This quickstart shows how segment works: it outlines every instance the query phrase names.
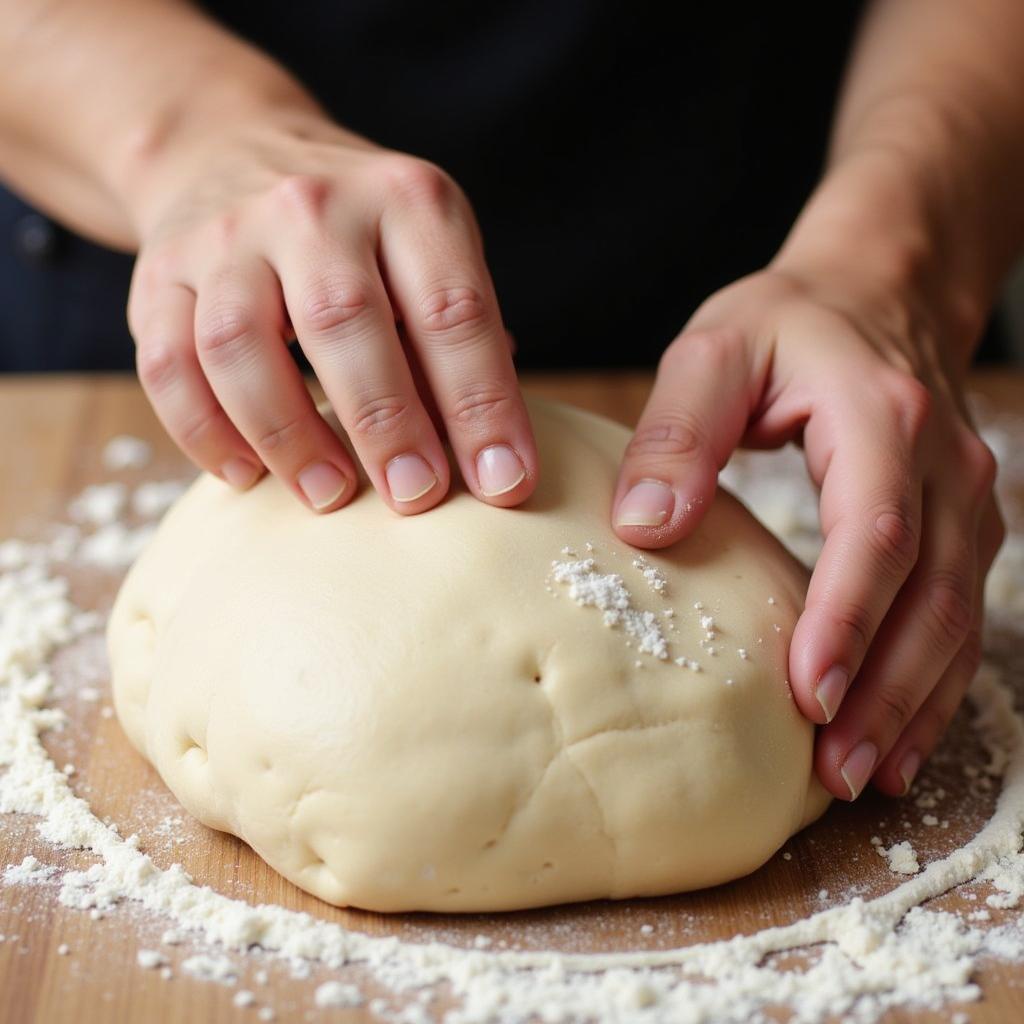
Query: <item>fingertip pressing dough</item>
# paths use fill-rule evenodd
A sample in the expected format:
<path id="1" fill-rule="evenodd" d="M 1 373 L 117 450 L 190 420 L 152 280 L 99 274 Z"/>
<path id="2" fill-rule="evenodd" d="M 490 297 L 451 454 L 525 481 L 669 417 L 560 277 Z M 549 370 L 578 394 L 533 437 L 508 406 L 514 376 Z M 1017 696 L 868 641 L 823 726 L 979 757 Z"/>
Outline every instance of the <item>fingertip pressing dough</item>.
<path id="1" fill-rule="evenodd" d="M 123 584 L 110 619 L 108 636 L 117 713 L 128 736 L 188 810 L 208 826 L 239 835 L 285 877 L 328 902 L 382 911 L 498 911 L 595 898 L 655 895 L 712 885 L 752 872 L 827 805 L 812 773 L 813 727 L 799 714 L 786 681 L 786 649 L 806 589 L 806 572 L 736 500 L 720 492 L 693 537 L 666 550 L 642 554 L 616 538 L 607 523 L 612 489 L 628 433 L 623 427 L 564 405 L 530 399 L 543 470 L 536 494 L 519 510 L 489 508 L 457 485 L 440 507 L 417 517 L 398 517 L 366 486 L 348 507 L 329 515 L 312 515 L 272 476 L 242 494 L 204 475 L 173 508 Z"/>

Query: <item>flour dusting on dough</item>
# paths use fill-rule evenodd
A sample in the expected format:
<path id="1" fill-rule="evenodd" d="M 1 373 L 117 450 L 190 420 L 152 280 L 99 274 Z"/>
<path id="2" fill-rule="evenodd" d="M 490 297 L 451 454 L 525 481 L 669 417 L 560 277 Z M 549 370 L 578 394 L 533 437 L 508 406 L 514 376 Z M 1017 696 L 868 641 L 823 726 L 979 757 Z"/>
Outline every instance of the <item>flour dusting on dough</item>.
<path id="1" fill-rule="evenodd" d="M 632 596 L 621 575 L 614 573 L 599 573 L 594 557 L 572 561 L 552 561 L 552 576 L 556 583 L 568 585 L 570 598 L 585 607 L 593 607 L 602 611 L 604 624 L 609 627 L 621 626 L 627 634 L 635 640 L 639 651 L 663 660 L 669 657 L 668 644 L 654 613 L 634 608 Z"/>

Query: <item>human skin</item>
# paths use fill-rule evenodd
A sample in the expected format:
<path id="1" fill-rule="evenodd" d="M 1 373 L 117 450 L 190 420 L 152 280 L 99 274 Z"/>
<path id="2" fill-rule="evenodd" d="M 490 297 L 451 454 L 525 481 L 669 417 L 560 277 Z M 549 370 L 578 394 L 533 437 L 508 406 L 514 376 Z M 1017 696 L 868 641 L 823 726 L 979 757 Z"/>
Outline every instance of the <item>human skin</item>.
<path id="1" fill-rule="evenodd" d="M 878 0 L 869 12 L 848 72 L 824 178 L 771 265 L 710 297 L 665 352 L 654 389 L 625 459 L 611 512 L 620 537 L 639 547 L 665 547 L 696 527 L 733 448 L 801 442 L 820 495 L 825 543 L 791 647 L 790 678 L 796 701 L 819 730 L 815 767 L 836 797 L 854 799 L 871 778 L 890 795 L 904 792 L 946 728 L 979 659 L 983 579 L 1003 536 L 992 494 L 994 460 L 970 425 L 961 393 L 966 366 L 1005 272 L 1024 236 L 1024 208 L 1016 198 L 1024 167 L 1024 8 L 1015 0 Z M 356 470 L 342 445 L 319 417 L 285 348 L 297 336 L 382 500 L 400 514 L 424 513 L 442 500 L 451 480 L 441 441 L 447 436 L 470 491 L 489 504 L 513 507 L 532 493 L 539 466 L 472 210 L 455 183 L 433 164 L 379 147 L 334 123 L 284 69 L 179 0 L 3 0 L 0 21 L 0 175 L 34 204 L 101 243 L 139 252 L 128 308 L 141 381 L 167 431 L 198 465 L 243 488 L 271 470 L 313 511 L 334 512 L 356 493 Z"/>

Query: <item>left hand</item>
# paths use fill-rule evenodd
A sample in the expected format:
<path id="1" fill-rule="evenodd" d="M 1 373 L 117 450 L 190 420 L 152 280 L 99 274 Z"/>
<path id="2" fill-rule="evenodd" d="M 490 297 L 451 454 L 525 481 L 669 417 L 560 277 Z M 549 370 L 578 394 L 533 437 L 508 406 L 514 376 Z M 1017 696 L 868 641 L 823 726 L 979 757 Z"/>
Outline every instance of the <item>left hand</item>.
<path id="1" fill-rule="evenodd" d="M 834 796 L 854 800 L 871 778 L 888 795 L 904 794 L 945 731 L 979 663 L 983 581 L 1004 534 L 993 496 L 995 460 L 969 423 L 958 378 L 963 375 L 926 307 L 852 275 L 802 272 L 774 267 L 728 286 L 705 303 L 662 357 L 655 387 L 624 459 L 612 509 L 617 534 L 627 542 L 646 549 L 667 546 L 695 529 L 714 495 L 718 473 L 738 445 L 775 448 L 793 440 L 803 445 L 809 473 L 820 490 L 820 521 L 825 540 L 791 644 L 789 671 L 794 697 L 805 716 L 823 726 L 816 741 L 816 771 Z"/>

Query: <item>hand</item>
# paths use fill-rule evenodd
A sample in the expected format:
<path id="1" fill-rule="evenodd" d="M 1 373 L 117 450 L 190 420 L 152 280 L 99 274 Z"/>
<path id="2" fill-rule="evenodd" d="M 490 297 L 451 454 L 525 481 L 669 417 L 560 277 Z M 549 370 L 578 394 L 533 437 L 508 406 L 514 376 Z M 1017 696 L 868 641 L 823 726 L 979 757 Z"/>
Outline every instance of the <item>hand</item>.
<path id="1" fill-rule="evenodd" d="M 791 644 L 789 671 L 794 697 L 805 716 L 823 726 L 816 740 L 815 769 L 826 788 L 838 798 L 855 799 L 871 777 L 883 792 L 903 794 L 949 724 L 979 662 L 983 581 L 1004 534 L 993 497 L 994 459 L 968 422 L 953 369 L 934 327 L 912 307 L 855 280 L 769 269 L 732 285 L 709 299 L 665 353 L 652 395 L 625 458 L 613 505 L 617 532 L 624 540 L 649 549 L 668 545 L 695 528 L 714 494 L 718 472 L 738 444 L 774 448 L 792 440 L 803 443 L 809 473 L 820 489 L 820 521 L 825 540 Z"/>
<path id="2" fill-rule="evenodd" d="M 446 432 L 469 491 L 490 505 L 515 506 L 531 494 L 538 474 L 535 446 L 472 210 L 449 176 L 427 162 L 379 148 L 318 118 L 280 124 L 269 116 L 256 123 L 223 126 L 176 150 L 151 177 L 135 208 L 141 243 L 130 295 L 128 320 L 137 343 L 138 375 L 163 425 L 195 463 L 239 488 L 249 487 L 268 468 L 311 508 L 326 513 L 346 503 L 356 492 L 357 473 L 345 448 L 317 412 L 285 346 L 296 335 L 369 477 L 384 501 L 399 514 L 421 513 L 440 502 L 449 487 L 449 470 L 440 434 Z"/>

